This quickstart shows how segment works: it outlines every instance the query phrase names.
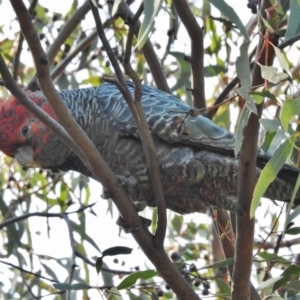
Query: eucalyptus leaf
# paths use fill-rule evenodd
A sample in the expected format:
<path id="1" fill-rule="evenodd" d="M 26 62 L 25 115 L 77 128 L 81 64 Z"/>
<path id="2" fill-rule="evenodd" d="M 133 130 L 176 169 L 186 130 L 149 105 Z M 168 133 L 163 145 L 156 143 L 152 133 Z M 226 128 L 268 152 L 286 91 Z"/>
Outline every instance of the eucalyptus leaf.
<path id="1" fill-rule="evenodd" d="M 154 270 L 148 270 L 144 271 L 139 271 L 132 274 L 131 274 L 124 279 L 122 281 L 117 287 L 118 290 L 120 290 L 132 287 L 139 279 L 146 280 L 154 277 L 158 275 L 158 272 Z"/>
<path id="2" fill-rule="evenodd" d="M 148 37 L 154 26 L 154 20 L 160 9 L 162 4 L 162 0 L 144 0 L 144 17 L 138 36 L 138 40 L 137 45 L 139 49 L 141 49 L 147 41 Z"/>
<path id="3" fill-rule="evenodd" d="M 258 206 L 261 198 L 265 193 L 270 184 L 276 179 L 278 173 L 286 162 L 291 153 L 293 148 L 293 144 L 290 139 L 286 139 L 277 149 L 262 171 L 258 180 L 255 187 L 250 211 L 250 217 L 253 218 L 255 214 L 256 209 Z"/>

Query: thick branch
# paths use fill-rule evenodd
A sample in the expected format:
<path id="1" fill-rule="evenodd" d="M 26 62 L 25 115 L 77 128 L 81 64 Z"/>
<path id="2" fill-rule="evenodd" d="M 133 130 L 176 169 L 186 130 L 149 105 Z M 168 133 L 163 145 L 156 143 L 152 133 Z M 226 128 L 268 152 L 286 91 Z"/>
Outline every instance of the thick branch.
<path id="1" fill-rule="evenodd" d="M 256 169 L 257 147 L 259 128 L 259 118 L 262 112 L 263 104 L 257 106 L 258 115 L 251 114 L 247 125 L 244 129 L 244 137 L 239 158 L 239 165 L 238 176 L 239 180 L 238 187 L 238 207 L 244 212 L 243 215 L 237 215 L 236 249 L 235 254 L 235 262 L 233 278 L 233 288 L 232 299 L 244 300 L 249 299 L 250 293 L 250 280 L 252 264 L 253 246 L 254 226 L 255 220 L 250 218 L 250 210 L 252 198 L 256 180 Z M 262 35 L 257 50 L 256 58 L 262 65 L 270 65 L 274 57 L 274 52 L 272 47 L 267 48 L 262 45 L 265 43 Z M 255 64 L 253 72 L 253 76 L 252 87 L 265 83 L 261 76 L 261 71 L 259 66 Z M 269 1 L 261 1 L 261 14 L 265 17 L 265 9 L 271 5 Z M 268 58 L 266 62 L 266 57 Z"/>
<path id="2" fill-rule="evenodd" d="M 187 1 L 177 0 L 173 0 L 173 3 L 181 20 L 183 23 L 190 37 L 191 41 L 191 56 L 190 61 L 192 70 L 193 78 L 193 88 L 192 86 L 193 94 L 193 102 L 194 107 L 201 108 L 206 107 L 205 95 L 204 72 L 204 63 L 203 56 L 204 58 L 203 39 L 203 30 L 199 25 L 194 15 L 191 11 Z"/>

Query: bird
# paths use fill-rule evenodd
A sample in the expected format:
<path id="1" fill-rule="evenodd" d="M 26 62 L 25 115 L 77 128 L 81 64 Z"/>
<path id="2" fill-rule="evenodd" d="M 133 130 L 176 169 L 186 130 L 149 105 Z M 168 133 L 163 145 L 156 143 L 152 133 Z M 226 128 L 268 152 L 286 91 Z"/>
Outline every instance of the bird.
<path id="1" fill-rule="evenodd" d="M 206 211 L 208 207 L 218 208 L 238 212 L 237 199 L 238 173 L 238 157 L 234 155 L 235 135 L 219 126 L 209 119 L 201 115 L 195 117 L 188 113 L 192 108 L 175 96 L 143 84 L 141 101 L 145 114 L 149 130 L 153 139 L 167 208 L 180 214 Z M 138 129 L 130 110 L 120 91 L 114 83 L 108 82 L 96 87 L 59 91 L 60 96 L 76 121 L 93 142 L 101 155 L 112 170 L 138 210 L 142 210 L 146 206 L 154 207 L 156 204 Z M 7 101 L 0 100 L 0 150 L 5 154 L 16 159 L 24 167 L 38 167 L 55 171 L 76 171 L 89 177 L 94 177 L 89 170 L 73 151 L 66 146 L 52 131 L 22 105 L 15 97 L 11 96 Z M 272 200 L 290 201 L 298 173 L 298 169 L 286 163 L 276 178 L 263 196 Z M 27 93 L 29 98 L 52 117 L 58 120 L 51 106 L 41 91 Z M 258 178 L 262 169 L 272 156 L 258 147 L 256 173 Z M 127 82 L 128 90 L 134 95 L 134 83 Z"/>

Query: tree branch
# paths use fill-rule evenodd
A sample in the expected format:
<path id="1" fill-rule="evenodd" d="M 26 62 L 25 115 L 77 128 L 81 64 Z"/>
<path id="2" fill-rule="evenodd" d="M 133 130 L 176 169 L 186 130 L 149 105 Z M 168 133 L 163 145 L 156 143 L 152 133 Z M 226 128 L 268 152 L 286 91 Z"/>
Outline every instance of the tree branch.
<path id="1" fill-rule="evenodd" d="M 89 3 L 86 1 L 80 8 L 76 10 L 74 14 L 69 18 L 59 32 L 58 36 L 55 39 L 46 52 L 47 53 L 49 66 L 51 66 L 53 63 L 55 57 L 59 51 L 62 44 L 64 43 L 87 13 L 89 10 Z M 37 88 L 37 78 L 35 77 L 30 80 L 30 81 L 27 86 L 28 89 L 33 91 L 38 89 Z"/>
<path id="2" fill-rule="evenodd" d="M 13 63 L 13 72 L 12 70 L 14 80 L 17 80 L 18 78 L 19 69 L 20 61 L 20 56 L 21 56 L 24 39 L 24 38 L 21 32 L 20 32 L 19 36 L 19 40 L 18 45 L 16 52 L 14 56 Z M 32 15 L 32 13 L 37 3 L 37 0 L 32 0 L 28 9 L 29 14 Z"/>
<path id="3" fill-rule="evenodd" d="M 22 272 L 32 275 L 38 278 L 47 280 L 54 283 L 58 283 L 59 282 L 55 280 L 41 275 L 37 273 L 32 272 L 28 270 L 26 270 L 18 266 L 2 260 L 0 260 L 0 263 L 7 265 Z"/>
<path id="4" fill-rule="evenodd" d="M 191 55 L 190 62 L 192 70 L 193 78 L 193 84 L 192 88 L 193 94 L 193 106 L 198 108 L 202 108 L 206 107 L 205 91 L 204 76 L 204 63 L 203 56 L 204 58 L 203 39 L 203 30 L 199 25 L 195 17 L 191 11 L 187 2 L 188 1 L 177 0 L 173 0 L 173 3 L 180 18 L 186 28 L 191 40 Z"/>
<path id="5" fill-rule="evenodd" d="M 157 160 L 155 147 L 151 136 L 149 131 L 148 126 L 141 102 L 142 91 L 141 82 L 132 67 L 130 63 L 131 51 L 132 47 L 132 43 L 134 36 L 135 28 L 139 18 L 143 11 L 143 6 L 142 4 L 133 19 L 130 25 L 128 35 L 125 52 L 124 59 L 124 68 L 126 72 L 133 81 L 135 85 L 135 96 L 134 103 L 136 108 L 140 123 L 139 131 L 143 146 L 144 153 L 148 153 L 144 156 L 148 157 L 147 164 L 156 201 L 158 217 L 158 221 L 157 228 L 155 234 L 155 240 L 163 246 L 166 232 L 167 220 L 166 211 L 166 207 L 159 169 Z"/>
<path id="6" fill-rule="evenodd" d="M 149 39 L 148 39 L 142 49 L 144 55 L 149 67 L 157 88 L 168 93 L 171 93 L 170 89 L 167 82 L 163 69 L 160 62 L 159 61 L 151 43 Z M 118 11 L 118 13 L 120 16 L 124 21 L 128 21 L 129 19 L 133 19 L 134 15 L 125 2 L 126 1 L 122 1 L 119 6 Z M 141 25 L 139 21 L 137 21 L 136 24 L 135 31 L 135 35 L 138 36 L 139 30 Z"/>
<path id="7" fill-rule="evenodd" d="M 250 280 L 252 264 L 254 227 L 255 222 L 254 218 L 250 220 L 250 210 L 253 192 L 256 180 L 256 170 L 257 148 L 259 129 L 259 118 L 262 112 L 263 104 L 257 105 L 258 115 L 251 114 L 247 124 L 244 129 L 244 137 L 239 157 L 238 182 L 238 207 L 243 211 L 243 215 L 237 215 L 236 247 L 232 289 L 232 300 L 245 300 L 249 299 L 250 293 Z M 269 65 L 272 63 L 274 56 L 273 48 L 264 47 L 264 37 L 261 35 L 259 44 L 257 48 L 257 52 L 256 57 L 259 62 L 264 65 Z M 255 63 L 252 76 L 252 87 L 264 83 L 264 81 L 261 76 L 261 71 L 259 66 Z M 265 16 L 265 10 L 272 4 L 267 0 L 261 1 L 260 11 L 262 16 Z M 273 39 L 270 34 L 269 38 Z M 266 57 L 268 57 L 266 62 Z"/>

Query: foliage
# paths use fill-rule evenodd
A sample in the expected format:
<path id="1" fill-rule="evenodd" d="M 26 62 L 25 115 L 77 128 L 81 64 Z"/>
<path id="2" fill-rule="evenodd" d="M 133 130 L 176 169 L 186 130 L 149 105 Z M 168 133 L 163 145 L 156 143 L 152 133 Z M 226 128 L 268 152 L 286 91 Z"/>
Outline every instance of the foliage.
<path id="1" fill-rule="evenodd" d="M 147 60 L 144 47 L 150 42 L 162 66 L 170 90 L 181 99 L 191 103 L 197 89 L 206 89 L 207 105 L 218 109 L 214 118 L 215 123 L 232 130 L 237 127 L 236 154 L 240 151 L 243 140 L 243 129 L 248 123 L 251 113 L 258 113 L 257 106 L 264 101 L 262 123 L 262 149 L 275 154 L 262 173 L 255 190 L 251 216 L 258 215 L 253 253 L 252 280 L 261 297 L 268 299 L 300 299 L 299 273 L 299 247 L 293 247 L 299 243 L 297 220 L 300 210 L 289 205 L 287 216 L 283 217 L 284 205 L 278 206 L 269 201 L 260 204 L 261 197 L 286 161 L 299 165 L 299 98 L 297 77 L 299 66 L 296 43 L 299 30 L 299 1 L 280 1 L 270 9 L 266 18 L 258 12 L 251 28 L 244 25 L 252 14 L 245 6 L 243 15 L 235 13 L 233 1 L 189 1 L 189 6 L 197 23 L 203 25 L 203 46 L 205 84 L 191 83 L 193 72 L 191 65 L 191 39 L 186 30 L 188 26 L 178 15 L 174 6 L 177 1 L 144 1 L 145 11 L 139 18 L 142 24 L 132 45 L 131 65 L 139 78 L 146 84 L 159 85 L 152 68 L 153 61 Z M 0 169 L 0 242 L 1 248 L 0 299 L 37 299 L 50 294 L 53 300 L 62 297 L 72 299 L 97 299 L 105 294 L 109 299 L 158 299 L 171 299 L 175 297 L 168 284 L 145 258 L 130 236 L 119 232 L 115 222 L 117 213 L 110 200 L 106 202 L 100 200 L 100 185 L 78 174 L 53 173 L 43 170 L 24 170 L 10 158 L 1 156 Z M 52 78 L 58 89 L 64 89 L 98 85 L 104 82 L 104 77 L 114 78 L 115 74 L 107 53 L 98 38 L 93 17 L 86 1 L 70 1 L 63 7 L 59 8 L 32 1 L 31 10 L 32 19 L 41 41 L 49 56 Z M 222 243 L 228 239 L 232 245 L 230 220 L 227 214 L 227 222 L 221 224 L 218 214 L 211 210 L 211 216 L 200 214 L 185 216 L 168 213 L 167 237 L 165 243 L 165 249 L 184 280 L 188 281 L 199 296 L 208 296 L 220 299 L 229 299 L 231 293 L 229 272 L 234 262 L 233 257 L 222 254 Z M 1 53 L 17 82 L 21 85 L 35 89 L 35 71 L 27 45 L 21 34 L 15 14 L 11 11 L 0 25 Z M 105 32 L 116 58 L 123 61 L 131 17 L 123 20 L 119 5 L 123 5 L 124 1 L 107 2 L 101 0 L 98 6 Z M 264 44 L 270 55 L 274 51 L 275 62 L 271 65 L 259 64 L 265 84 L 251 88 L 251 73 L 257 65 L 252 53 L 260 46 L 256 36 L 265 29 Z M 142 214 L 153 219 L 152 231 L 156 231 L 157 209 L 147 208 Z M 236 77 L 240 78 L 241 86 L 233 85 L 224 97 L 221 93 Z M 133 12 L 139 11 L 140 1 L 128 1 Z M 270 35 L 275 33 L 279 40 L 277 47 L 270 43 Z M 80 13 L 78 25 L 69 21 L 75 13 Z M 1 11 L 8 11 L 8 0 L 0 4 Z M 4 86 L 1 90 L 4 98 L 8 96 Z M 219 224 L 219 230 L 215 230 L 212 220 Z M 211 111 L 208 107 L 204 112 L 211 116 Z M 73 29 L 65 32 L 67 25 Z"/>

